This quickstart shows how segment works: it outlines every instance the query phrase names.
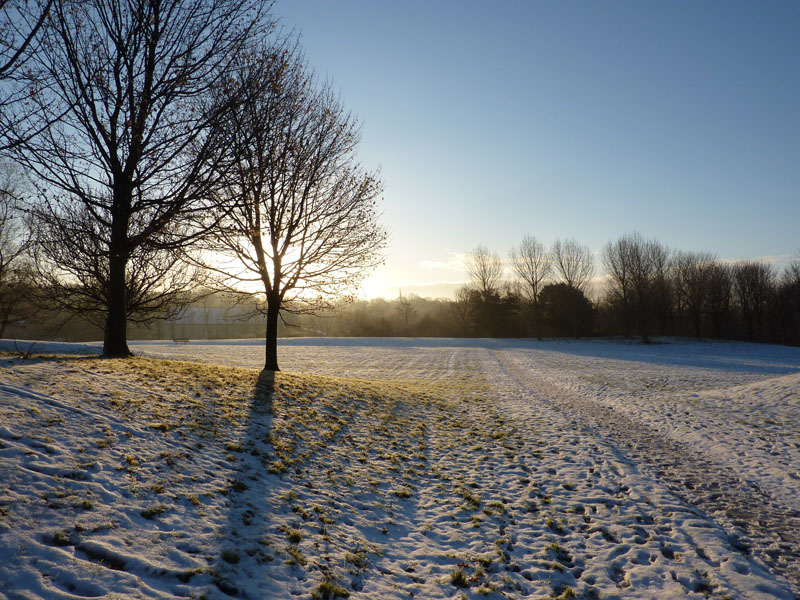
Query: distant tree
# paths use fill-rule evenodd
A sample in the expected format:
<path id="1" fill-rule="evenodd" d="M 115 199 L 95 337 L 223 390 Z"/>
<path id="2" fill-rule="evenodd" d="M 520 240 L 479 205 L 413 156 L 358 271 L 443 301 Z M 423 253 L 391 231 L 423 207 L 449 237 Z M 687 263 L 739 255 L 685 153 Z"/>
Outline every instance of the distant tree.
<path id="1" fill-rule="evenodd" d="M 651 323 L 663 309 L 663 300 L 667 293 L 666 277 L 667 273 L 668 249 L 655 240 L 645 240 L 637 231 L 606 245 L 603 251 L 603 259 L 608 271 L 609 299 L 617 305 L 625 325 L 626 335 L 630 326 L 634 324 L 643 341 L 648 342 Z"/>
<path id="2" fill-rule="evenodd" d="M 29 248 L 30 235 L 25 225 L 20 205 L 20 183 L 17 170 L 9 163 L 0 163 L 0 338 L 2 338 L 8 326 L 25 321 L 32 313 L 32 306 L 30 302 L 31 291 L 29 263 L 26 259 Z"/>
<path id="3" fill-rule="evenodd" d="M 669 253 L 667 248 L 654 239 L 648 240 L 643 239 L 638 233 L 634 233 L 631 237 L 632 257 L 632 270 L 631 274 L 633 299 L 633 308 L 639 332 L 643 342 L 649 342 L 649 329 L 651 320 L 657 316 L 663 299 L 667 293 L 666 284 L 666 278 Z"/>
<path id="4" fill-rule="evenodd" d="M 696 338 L 701 336 L 703 318 L 708 311 L 708 300 L 710 271 L 716 260 L 712 254 L 704 252 L 678 252 L 673 257 L 670 263 L 670 269 L 672 273 L 672 279 L 676 295 L 680 300 L 679 310 L 686 311 L 692 326 L 693 334 Z"/>
<path id="5" fill-rule="evenodd" d="M 800 257 L 795 257 L 785 269 L 777 286 L 776 293 L 776 317 L 778 330 L 777 339 L 783 343 L 789 343 L 800 344 Z"/>
<path id="6" fill-rule="evenodd" d="M 594 273 L 594 259 L 588 247 L 579 244 L 573 239 L 564 240 L 556 239 L 551 248 L 550 255 L 553 271 L 560 281 L 571 287 L 578 289 L 585 293 L 588 284 Z"/>
<path id="7" fill-rule="evenodd" d="M 473 251 L 466 256 L 466 269 L 469 276 L 470 276 L 472 289 L 484 296 L 497 295 L 501 291 L 503 272 L 503 267 L 502 263 L 497 255 L 491 252 L 484 245 L 478 245 Z"/>
<path id="8" fill-rule="evenodd" d="M 748 338 L 752 341 L 761 339 L 766 315 L 774 288 L 775 275 L 771 265 L 758 261 L 745 261 L 734 264 L 733 271 L 734 288 L 740 311 L 746 327 Z"/>
<path id="9" fill-rule="evenodd" d="M 779 343 L 800 343 L 800 264 L 794 262 L 786 268 L 777 282 L 770 306 L 770 319 L 772 327 L 772 338 Z"/>
<path id="10" fill-rule="evenodd" d="M 632 304 L 633 300 L 633 256 L 635 251 L 633 247 L 633 241 L 630 236 L 622 236 L 613 242 L 609 242 L 603 247 L 602 258 L 607 272 L 608 282 L 606 293 L 606 302 L 621 324 L 623 335 L 629 336 L 633 328 Z"/>
<path id="11" fill-rule="evenodd" d="M 453 301 L 449 305 L 449 317 L 454 326 L 456 331 L 459 336 L 469 336 L 471 293 L 469 286 L 461 286 L 456 290 Z"/>
<path id="12" fill-rule="evenodd" d="M 405 336 L 409 335 L 409 327 L 411 320 L 415 317 L 416 313 L 413 303 L 413 298 L 405 297 L 403 296 L 401 291 L 398 296 L 396 309 L 402 322 L 402 331 Z"/>
<path id="13" fill-rule="evenodd" d="M 637 231 L 605 245 L 603 252 L 603 258 L 608 274 L 608 300 L 616 309 L 623 323 L 623 330 L 627 336 L 633 326 L 645 342 L 649 341 L 650 324 L 664 308 L 664 299 L 667 295 L 667 264 L 669 252 L 665 247 L 655 240 L 646 240 Z"/>
<path id="14" fill-rule="evenodd" d="M 507 317 L 505 310 L 507 306 L 503 301 L 503 277 L 504 267 L 499 257 L 482 245 L 478 245 L 473 251 L 466 256 L 466 270 L 470 277 L 469 293 L 469 303 L 470 327 L 474 334 L 480 337 L 492 337 L 500 335 Z"/>
<path id="15" fill-rule="evenodd" d="M 708 268 L 707 290 L 706 294 L 707 308 L 712 327 L 712 336 L 718 339 L 722 338 L 726 331 L 730 318 L 733 294 L 733 279 L 731 267 L 715 260 Z"/>
<path id="16" fill-rule="evenodd" d="M 60 230 L 68 234 L 75 228 L 94 239 L 78 242 L 98 265 L 91 270 L 108 274 L 103 286 L 94 282 L 105 308 L 103 351 L 106 356 L 130 356 L 127 340 L 128 293 L 133 279 L 127 273 L 132 260 L 164 256 L 157 251 L 179 248 L 195 233 L 182 226 L 188 216 L 215 198 L 216 166 L 221 147 L 217 134 L 218 113 L 228 107 L 203 104 L 204 92 L 232 68 L 234 59 L 248 51 L 253 39 L 269 29 L 262 0 L 88 0 L 53 2 L 37 48 L 25 64 L 26 101 L 33 106 L 22 121 L 14 123 L 14 156 L 36 180 L 42 199 L 43 230 L 50 236 L 60 231 L 53 219 L 68 223 Z M 52 253 L 47 260 L 57 261 L 64 253 Z M 151 268 L 154 274 L 163 264 Z"/>
<path id="17" fill-rule="evenodd" d="M 229 97 L 240 97 L 244 100 L 225 112 L 219 124 L 227 134 L 222 143 L 226 151 L 224 163 L 220 165 L 220 177 L 224 179 L 226 204 L 201 216 L 214 224 L 204 248 L 234 260 L 214 268 L 220 278 L 219 285 L 238 290 L 243 282 L 260 284 L 265 300 L 262 310 L 266 313 L 265 369 L 278 371 L 277 338 L 279 318 L 284 311 L 314 312 L 331 306 L 334 298 L 353 290 L 370 269 L 380 263 L 387 234 L 379 224 L 377 202 L 382 186 L 376 174 L 363 171 L 355 159 L 359 140 L 357 120 L 344 110 L 330 85 L 318 85 L 294 46 L 286 42 L 242 57 L 214 92 L 224 105 Z"/>
<path id="18" fill-rule="evenodd" d="M 594 311 L 592 304 L 582 291 L 565 283 L 545 285 L 541 292 L 540 300 L 546 335 L 564 337 L 577 337 L 591 335 L 593 329 Z"/>
<path id="19" fill-rule="evenodd" d="M 539 296 L 542 289 L 551 273 L 551 265 L 550 258 L 544 247 L 535 237 L 526 235 L 518 247 L 512 247 L 510 254 L 511 263 L 520 285 L 520 292 L 529 305 L 530 324 L 533 335 L 539 336 Z"/>

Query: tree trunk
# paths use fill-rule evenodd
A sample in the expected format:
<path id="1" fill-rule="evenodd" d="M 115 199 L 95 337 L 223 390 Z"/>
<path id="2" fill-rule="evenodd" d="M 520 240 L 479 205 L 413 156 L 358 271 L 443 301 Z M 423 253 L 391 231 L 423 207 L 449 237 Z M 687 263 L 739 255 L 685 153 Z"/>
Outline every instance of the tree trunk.
<path id="1" fill-rule="evenodd" d="M 267 312 L 266 335 L 265 341 L 266 349 L 266 353 L 265 370 L 272 371 L 279 371 L 277 356 L 277 344 L 278 322 L 280 306 L 280 299 L 277 293 L 272 292 L 267 294 Z"/>
<path id="2" fill-rule="evenodd" d="M 111 238 L 109 248 L 109 279 L 106 300 L 108 312 L 105 326 L 103 354 L 108 357 L 123 358 L 132 356 L 127 344 L 127 298 L 126 271 L 128 259 L 127 247 L 129 214 L 126 208 L 130 204 L 131 190 L 130 182 L 124 177 L 116 181 L 114 187 L 114 201 L 112 209 Z"/>
<path id="3" fill-rule="evenodd" d="M 127 343 L 126 284 L 125 280 L 126 262 L 125 256 L 118 253 L 112 253 L 109 262 L 109 287 L 107 300 L 108 310 L 104 335 L 104 341 L 103 354 L 108 357 L 124 358 L 131 356 Z"/>

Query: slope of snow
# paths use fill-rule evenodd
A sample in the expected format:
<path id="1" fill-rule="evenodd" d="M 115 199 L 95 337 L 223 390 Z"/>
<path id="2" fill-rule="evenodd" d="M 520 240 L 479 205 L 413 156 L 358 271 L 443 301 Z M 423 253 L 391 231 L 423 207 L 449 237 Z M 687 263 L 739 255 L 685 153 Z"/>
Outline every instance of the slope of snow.
<path id="1" fill-rule="evenodd" d="M 285 371 L 273 380 L 258 371 L 264 359 L 261 341 L 131 344 L 136 353 L 148 357 L 118 362 L 70 354 L 69 346 L 39 347 L 60 357 L 0 357 L 0 568 L 0 598 L 229 598 L 349 597 L 354 598 L 569 598 L 793 598 L 800 590 L 797 498 L 800 439 L 800 353 L 798 349 L 730 343 L 666 343 L 649 346 L 606 341 L 380 340 L 295 339 L 282 342 L 278 356 Z M 200 362 L 164 362 L 163 356 Z"/>

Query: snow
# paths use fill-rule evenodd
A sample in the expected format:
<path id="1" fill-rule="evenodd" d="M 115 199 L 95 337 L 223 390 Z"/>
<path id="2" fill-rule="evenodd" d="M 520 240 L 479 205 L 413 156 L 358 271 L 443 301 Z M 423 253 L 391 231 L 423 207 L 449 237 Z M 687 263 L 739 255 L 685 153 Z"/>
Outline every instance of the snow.
<path id="1" fill-rule="evenodd" d="M 0 598 L 310 598 L 335 592 L 354 598 L 567 598 L 795 598 L 800 585 L 800 349 L 740 343 L 665 340 L 648 346 L 620 340 L 282 339 L 278 356 L 283 370 L 272 379 L 260 371 L 264 353 L 262 340 L 131 343 L 137 359 L 99 360 L 100 346 L 38 343 L 31 352 L 20 343 L 0 341 L 0 411 Z"/>

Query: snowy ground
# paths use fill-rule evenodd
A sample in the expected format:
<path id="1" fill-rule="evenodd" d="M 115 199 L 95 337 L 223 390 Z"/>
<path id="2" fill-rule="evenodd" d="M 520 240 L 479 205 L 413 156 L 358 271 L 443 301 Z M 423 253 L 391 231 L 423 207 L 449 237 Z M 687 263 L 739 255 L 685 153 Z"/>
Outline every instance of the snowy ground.
<path id="1" fill-rule="evenodd" d="M 795 598 L 800 592 L 800 349 L 735 343 L 669 343 L 649 345 L 605 341 L 363 340 L 300 339 L 283 341 L 278 353 L 283 370 L 273 381 L 259 374 L 264 348 L 258 342 L 136 343 L 131 348 L 142 357 L 129 361 L 97 361 L 98 346 L 36 346 L 32 351 L 58 351 L 59 357 L 0 358 L 0 598 L 149 597 L 350 598 Z M 23 348 L 0 344 L 0 350 L 27 352 Z M 161 357 L 206 363 L 164 362 Z"/>

